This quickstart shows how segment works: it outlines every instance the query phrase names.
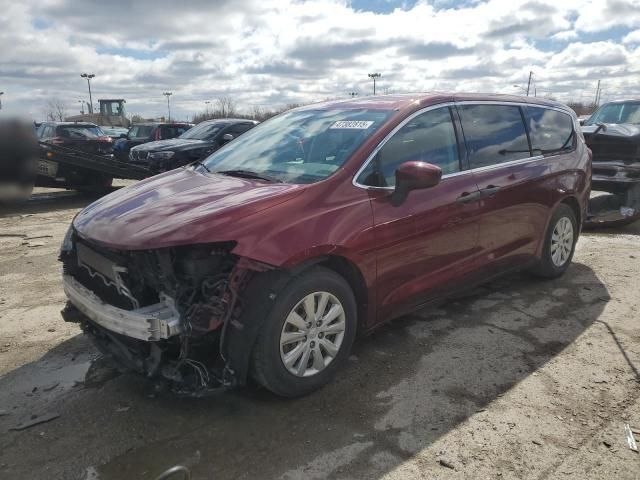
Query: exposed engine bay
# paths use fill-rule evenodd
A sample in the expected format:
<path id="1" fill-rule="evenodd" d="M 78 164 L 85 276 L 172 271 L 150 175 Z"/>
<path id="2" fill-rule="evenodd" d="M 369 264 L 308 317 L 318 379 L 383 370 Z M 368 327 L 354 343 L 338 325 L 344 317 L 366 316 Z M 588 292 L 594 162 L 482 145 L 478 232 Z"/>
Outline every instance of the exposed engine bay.
<path id="1" fill-rule="evenodd" d="M 192 395 L 203 395 L 221 386 L 233 386 L 244 383 L 251 341 L 245 350 L 240 352 L 236 346 L 229 356 L 228 334 L 231 327 L 238 335 L 251 334 L 238 320 L 244 304 L 243 291 L 256 273 L 272 270 L 270 266 L 231 254 L 233 242 L 210 245 L 196 245 L 156 250 L 122 251 L 107 249 L 81 239 L 70 229 L 60 255 L 63 266 L 64 287 L 69 300 L 62 314 L 65 320 L 79 323 L 84 332 L 90 336 L 103 354 L 111 357 L 121 370 L 138 372 L 169 386 L 174 392 Z"/>
<path id="2" fill-rule="evenodd" d="M 582 127 L 586 142 L 593 154 L 592 191 L 606 192 L 610 195 L 593 196 L 589 204 L 589 215 L 585 224 L 591 227 L 620 225 L 629 223 L 640 219 L 640 126 L 628 124 L 599 124 Z"/>

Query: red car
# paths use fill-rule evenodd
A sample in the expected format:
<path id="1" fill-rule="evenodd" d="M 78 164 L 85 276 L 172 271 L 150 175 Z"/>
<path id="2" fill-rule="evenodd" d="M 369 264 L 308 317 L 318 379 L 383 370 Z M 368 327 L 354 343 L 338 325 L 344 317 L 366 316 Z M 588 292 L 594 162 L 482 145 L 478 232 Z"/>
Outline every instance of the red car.
<path id="1" fill-rule="evenodd" d="M 278 395 L 297 396 L 321 387 L 344 365 L 356 335 L 369 332 L 388 320 L 506 272 L 526 268 L 543 277 L 558 277 L 569 267 L 585 213 L 590 190 L 591 154 L 580 132 L 575 114 L 562 104 L 531 98 L 457 94 L 412 94 L 328 102 L 292 110 L 259 125 L 197 164 L 167 172 L 101 198 L 78 214 L 63 243 L 64 287 L 70 302 L 63 313 L 66 320 L 75 321 L 124 368 L 167 381 L 176 391 L 198 395 L 221 385 L 243 385 L 249 376 Z"/>

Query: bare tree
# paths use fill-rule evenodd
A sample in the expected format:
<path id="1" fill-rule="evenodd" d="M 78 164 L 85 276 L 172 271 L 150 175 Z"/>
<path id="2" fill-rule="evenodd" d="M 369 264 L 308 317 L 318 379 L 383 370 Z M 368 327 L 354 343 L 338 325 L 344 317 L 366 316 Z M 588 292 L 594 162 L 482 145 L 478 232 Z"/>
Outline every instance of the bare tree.
<path id="1" fill-rule="evenodd" d="M 132 124 L 137 123 L 142 123 L 146 121 L 147 120 L 143 117 L 137 114 L 135 114 L 131 116 L 130 120 Z"/>
<path id="2" fill-rule="evenodd" d="M 61 100 L 53 98 L 49 100 L 44 108 L 44 112 L 46 120 L 53 121 L 64 121 L 67 115 L 67 112 L 64 104 Z"/>
<path id="3" fill-rule="evenodd" d="M 218 112 L 222 118 L 234 116 L 236 113 L 236 105 L 234 100 L 229 96 L 224 96 L 216 99 L 217 108 Z"/>

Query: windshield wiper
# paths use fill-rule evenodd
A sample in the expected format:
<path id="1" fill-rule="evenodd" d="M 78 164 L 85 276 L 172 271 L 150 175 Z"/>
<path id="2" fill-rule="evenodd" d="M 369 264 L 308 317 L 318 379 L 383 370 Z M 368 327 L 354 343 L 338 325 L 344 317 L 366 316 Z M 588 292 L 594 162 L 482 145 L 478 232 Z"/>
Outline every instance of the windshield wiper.
<path id="1" fill-rule="evenodd" d="M 192 165 L 201 166 L 209 173 L 211 173 L 211 170 L 206 166 L 202 160 L 197 160 L 193 162 L 192 161 Z"/>
<path id="2" fill-rule="evenodd" d="M 224 175 L 241 177 L 246 178 L 257 179 L 267 181 L 273 183 L 281 183 L 281 180 L 277 178 L 263 174 L 249 170 L 239 169 L 235 169 L 231 170 L 217 171 L 215 173 L 223 174 Z"/>

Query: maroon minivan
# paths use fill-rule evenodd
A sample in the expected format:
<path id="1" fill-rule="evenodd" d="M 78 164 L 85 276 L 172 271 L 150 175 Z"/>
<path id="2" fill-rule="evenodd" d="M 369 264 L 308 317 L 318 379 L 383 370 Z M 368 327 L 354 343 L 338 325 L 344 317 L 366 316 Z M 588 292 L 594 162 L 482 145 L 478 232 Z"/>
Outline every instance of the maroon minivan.
<path id="1" fill-rule="evenodd" d="M 176 391 L 199 396 L 217 387 L 243 384 L 251 377 L 278 395 L 293 396 L 308 393 L 326 383 L 345 363 L 356 334 L 367 333 L 384 322 L 513 269 L 528 269 L 543 277 L 559 277 L 570 264 L 590 194 L 591 156 L 578 127 L 575 113 L 559 103 L 523 97 L 439 93 L 381 96 L 316 104 L 292 110 L 264 122 L 200 162 L 153 177 L 100 199 L 77 214 L 63 244 L 64 286 L 69 302 L 63 313 L 65 320 L 79 322 L 101 350 L 108 353 L 123 369 L 135 371 L 168 384 Z"/>

